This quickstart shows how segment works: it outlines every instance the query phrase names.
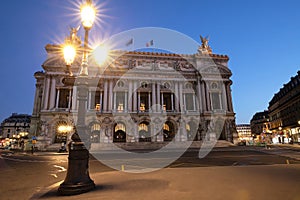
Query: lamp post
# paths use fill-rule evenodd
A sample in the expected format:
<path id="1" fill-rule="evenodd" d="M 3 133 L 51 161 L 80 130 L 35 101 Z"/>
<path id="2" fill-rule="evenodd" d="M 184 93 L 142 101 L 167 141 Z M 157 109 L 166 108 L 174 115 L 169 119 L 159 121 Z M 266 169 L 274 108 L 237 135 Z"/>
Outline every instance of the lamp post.
<path id="1" fill-rule="evenodd" d="M 72 195 L 79 194 L 90 191 L 95 188 L 95 184 L 90 178 L 88 169 L 89 167 L 89 154 L 90 138 L 86 131 L 87 129 L 85 124 L 86 106 L 87 99 L 88 93 L 88 85 L 87 81 L 88 71 L 88 55 L 89 51 L 88 46 L 88 34 L 90 29 L 91 29 L 95 19 L 96 11 L 93 5 L 91 0 L 86 0 L 86 3 L 81 6 L 81 14 L 82 24 L 85 30 L 85 33 L 83 51 L 80 73 L 77 78 L 78 96 L 77 98 L 79 102 L 78 107 L 78 112 L 77 125 L 74 133 L 71 137 L 72 141 L 69 145 L 69 150 L 68 165 L 67 174 L 64 182 L 60 185 L 58 189 L 58 193 L 62 195 Z M 68 41 L 63 50 L 64 52 L 64 56 L 66 63 L 67 67 L 69 70 L 73 62 L 76 54 L 76 50 L 74 46 L 74 41 L 71 35 Z"/>

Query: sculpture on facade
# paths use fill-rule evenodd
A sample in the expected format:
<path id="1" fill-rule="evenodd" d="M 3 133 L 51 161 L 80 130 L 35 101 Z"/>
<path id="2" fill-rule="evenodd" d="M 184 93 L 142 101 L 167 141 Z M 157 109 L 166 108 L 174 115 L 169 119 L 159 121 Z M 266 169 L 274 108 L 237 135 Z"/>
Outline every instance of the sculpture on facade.
<path id="1" fill-rule="evenodd" d="M 209 40 L 209 37 L 208 36 L 204 37 L 203 38 L 200 34 L 200 39 L 202 44 L 201 45 L 198 50 L 198 52 L 204 54 L 208 54 L 212 53 L 212 49 L 211 48 L 208 44 Z"/>
<path id="2" fill-rule="evenodd" d="M 77 34 L 80 28 L 80 26 L 76 27 L 78 28 L 70 27 L 70 39 L 73 44 L 80 46 L 81 44 L 81 40 L 79 36 Z"/>

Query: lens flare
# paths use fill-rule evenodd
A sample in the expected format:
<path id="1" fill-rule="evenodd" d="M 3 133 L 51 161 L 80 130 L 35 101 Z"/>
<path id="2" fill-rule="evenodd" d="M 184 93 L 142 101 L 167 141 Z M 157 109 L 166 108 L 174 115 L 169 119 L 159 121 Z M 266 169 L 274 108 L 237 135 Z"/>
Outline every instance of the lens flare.
<path id="1" fill-rule="evenodd" d="M 107 61 L 107 60 L 109 56 L 109 50 L 107 46 L 103 45 L 99 45 L 98 47 L 94 49 L 93 54 L 93 56 L 98 65 L 100 65 Z"/>
<path id="2" fill-rule="evenodd" d="M 82 23 L 85 28 L 91 28 L 95 20 L 96 16 L 96 11 L 92 4 L 88 3 L 86 4 L 84 4 L 81 8 L 81 15 Z"/>
<path id="3" fill-rule="evenodd" d="M 63 53 L 65 61 L 67 65 L 71 65 L 74 61 L 76 54 L 76 50 L 74 46 L 70 44 L 66 45 L 63 48 Z"/>

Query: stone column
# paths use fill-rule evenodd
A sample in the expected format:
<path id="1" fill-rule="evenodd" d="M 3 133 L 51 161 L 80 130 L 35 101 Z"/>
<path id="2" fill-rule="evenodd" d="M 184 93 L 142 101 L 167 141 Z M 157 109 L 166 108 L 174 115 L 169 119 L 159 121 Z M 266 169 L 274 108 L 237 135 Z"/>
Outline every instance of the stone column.
<path id="1" fill-rule="evenodd" d="M 229 82 L 227 85 L 227 89 L 228 103 L 229 107 L 228 105 L 229 108 L 227 109 L 231 112 L 233 112 L 233 106 L 232 101 L 231 90 Z"/>
<path id="2" fill-rule="evenodd" d="M 157 108 L 156 106 L 156 111 L 160 111 L 160 107 L 162 107 L 158 105 L 161 105 L 160 98 L 160 87 L 161 89 L 160 83 L 157 83 L 157 92 L 156 90 L 157 94 L 157 100 L 156 104 L 158 104 Z"/>
<path id="3" fill-rule="evenodd" d="M 133 98 L 133 111 L 136 112 L 137 110 L 137 83 L 135 80 L 133 84 L 134 86 L 133 91 L 134 89 Z"/>
<path id="4" fill-rule="evenodd" d="M 227 111 L 229 110 L 228 107 L 227 96 L 226 92 L 225 83 L 223 83 L 222 86 L 222 93 L 223 105 L 223 109 Z"/>
<path id="5" fill-rule="evenodd" d="M 193 95 L 193 111 L 196 111 L 196 102 L 195 93 L 191 95 Z"/>
<path id="6" fill-rule="evenodd" d="M 103 111 L 107 112 L 105 111 L 107 111 L 108 103 L 108 80 L 105 79 L 104 82 L 104 94 L 103 107 Z"/>
<path id="7" fill-rule="evenodd" d="M 140 111 L 141 102 L 140 101 L 140 92 L 138 92 L 138 109 L 137 107 L 138 111 Z"/>
<path id="8" fill-rule="evenodd" d="M 186 111 L 185 110 L 184 100 L 183 95 L 183 85 L 180 81 L 179 86 L 179 99 L 181 113 L 182 112 Z"/>
<path id="9" fill-rule="evenodd" d="M 179 106 L 179 101 L 180 95 L 179 97 L 179 93 L 178 89 L 179 91 L 178 82 L 175 82 L 175 108 L 176 112 L 179 112 L 180 111 Z"/>
<path id="10" fill-rule="evenodd" d="M 99 109 L 100 113 L 103 109 L 103 95 L 101 90 L 100 93 L 100 111 Z"/>
<path id="11" fill-rule="evenodd" d="M 60 93 L 60 89 L 57 89 L 56 102 L 55 108 L 57 108 L 55 109 L 59 108 L 59 103 Z"/>
<path id="12" fill-rule="evenodd" d="M 164 93 L 162 91 L 161 96 L 161 103 L 163 111 L 164 111 L 164 100 L 163 96 L 164 98 Z M 166 108 L 166 107 L 165 106 L 165 108 Z M 165 111 L 166 111 L 166 110 L 165 109 Z"/>
<path id="13" fill-rule="evenodd" d="M 109 96 L 108 110 L 109 112 L 112 111 L 113 107 L 112 108 L 113 104 L 113 80 L 110 80 L 109 83 L 109 94 L 108 98 Z"/>
<path id="14" fill-rule="evenodd" d="M 69 89 L 69 93 L 68 106 L 69 111 L 71 108 L 71 104 L 72 100 L 71 102 L 72 98 L 72 91 L 73 90 Z"/>
<path id="15" fill-rule="evenodd" d="M 174 95 L 175 94 L 171 93 L 171 110 L 174 111 Z"/>
<path id="16" fill-rule="evenodd" d="M 49 97 L 50 85 L 50 78 L 46 76 L 46 78 L 44 82 L 45 83 L 44 87 L 43 98 L 42 100 L 43 104 L 43 110 L 47 110 L 48 108 Z"/>
<path id="17" fill-rule="evenodd" d="M 148 95 L 148 107 L 150 113 L 151 103 L 151 92 L 149 90 Z"/>
<path id="18" fill-rule="evenodd" d="M 128 110 L 128 91 L 125 91 L 125 97 L 124 108 L 124 112 L 127 112 Z"/>
<path id="19" fill-rule="evenodd" d="M 87 102 L 88 106 L 87 104 L 87 109 L 90 110 L 92 109 L 92 102 L 93 104 L 92 100 L 92 96 L 93 96 L 92 94 L 93 90 L 92 92 L 91 87 L 88 91 L 88 97 Z"/>
<path id="20" fill-rule="evenodd" d="M 116 105 L 116 100 L 117 92 L 113 92 L 113 111 L 115 112 L 117 110 Z"/>
<path id="21" fill-rule="evenodd" d="M 72 109 L 73 111 L 77 109 L 77 87 L 75 86 L 73 86 L 73 90 L 72 101 Z"/>
<path id="22" fill-rule="evenodd" d="M 156 95 L 155 86 L 155 82 L 153 82 L 152 85 L 152 105 L 155 105 L 156 103 Z M 156 110 L 154 106 L 152 107 L 150 103 L 150 107 L 154 110 L 151 111 L 155 112 Z"/>
<path id="23" fill-rule="evenodd" d="M 55 104 L 56 90 L 56 81 L 55 77 L 52 77 L 51 84 L 50 99 L 50 101 L 49 110 L 55 108 Z"/>
<path id="24" fill-rule="evenodd" d="M 202 100 L 203 96 L 201 86 L 201 82 L 202 81 L 198 80 L 197 89 L 198 103 L 198 108 L 201 113 L 203 110 L 203 101 Z"/>
<path id="25" fill-rule="evenodd" d="M 36 115 L 38 113 L 38 109 L 39 105 L 38 107 L 39 102 L 38 98 L 39 99 L 40 86 L 37 84 L 36 83 L 35 95 L 34 100 L 33 115 Z"/>
<path id="26" fill-rule="evenodd" d="M 132 82 L 133 81 L 129 80 L 128 95 L 128 111 L 131 112 L 132 110 L 132 99 L 133 91 Z"/>

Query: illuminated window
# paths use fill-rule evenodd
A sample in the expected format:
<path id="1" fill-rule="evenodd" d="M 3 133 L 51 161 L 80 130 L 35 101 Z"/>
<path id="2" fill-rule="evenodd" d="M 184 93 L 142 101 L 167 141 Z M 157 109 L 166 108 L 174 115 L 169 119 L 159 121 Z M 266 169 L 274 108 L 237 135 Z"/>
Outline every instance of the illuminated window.
<path id="1" fill-rule="evenodd" d="M 189 133 L 190 129 L 190 125 L 188 124 L 186 124 L 186 129 Z"/>
<path id="2" fill-rule="evenodd" d="M 91 129 L 92 133 L 94 131 L 100 131 L 101 127 L 100 124 L 95 123 L 95 124 L 92 125 Z"/>
<path id="3" fill-rule="evenodd" d="M 115 131 L 116 133 L 119 129 L 120 130 L 125 132 L 126 129 L 124 124 L 122 123 L 118 123 L 115 127 Z"/>
<path id="4" fill-rule="evenodd" d="M 96 104 L 95 109 L 98 111 L 100 111 L 101 105 L 100 104 Z"/>
<path id="5" fill-rule="evenodd" d="M 144 123 L 140 123 L 142 124 L 139 124 L 139 129 L 137 130 L 141 131 L 143 130 L 147 132 L 148 132 L 148 125 Z"/>
<path id="6" fill-rule="evenodd" d="M 163 126 L 163 129 L 167 131 L 170 131 L 170 129 L 169 125 L 165 123 Z"/>

